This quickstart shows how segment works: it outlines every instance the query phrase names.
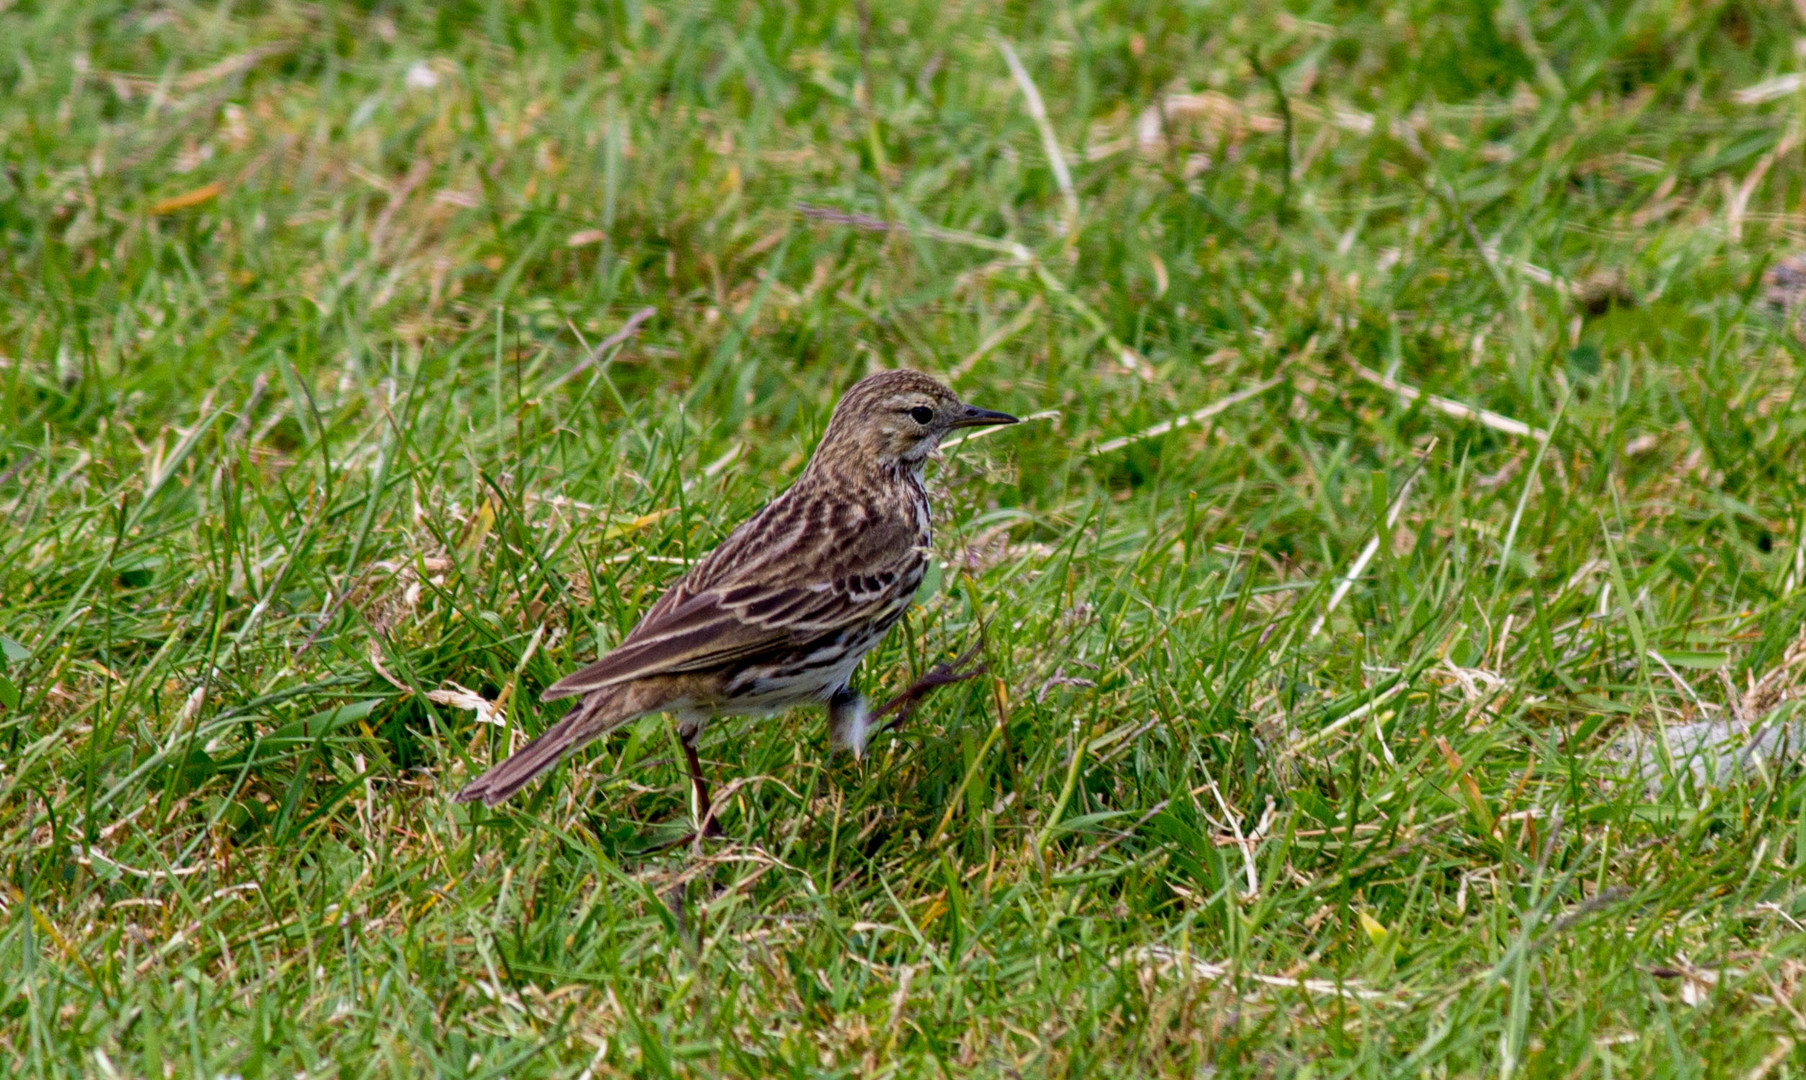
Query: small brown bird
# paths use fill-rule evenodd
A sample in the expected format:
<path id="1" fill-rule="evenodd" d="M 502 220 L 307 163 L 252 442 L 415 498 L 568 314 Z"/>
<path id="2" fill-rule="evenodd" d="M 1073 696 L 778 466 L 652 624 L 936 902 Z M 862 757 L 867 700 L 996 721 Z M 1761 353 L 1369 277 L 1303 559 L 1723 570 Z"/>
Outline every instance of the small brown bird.
<path id="1" fill-rule="evenodd" d="M 943 437 L 956 428 L 1017 423 L 1013 416 L 964 404 L 950 389 L 919 371 L 897 370 L 869 376 L 845 393 L 808 464 L 795 484 L 742 524 L 659 599 L 617 648 L 545 690 L 543 700 L 577 697 L 579 702 L 559 722 L 455 794 L 456 801 L 500 804 L 572 751 L 643 715 L 660 711 L 674 713 L 690 770 L 700 830 L 711 830 L 708 790 L 695 750 L 696 740 L 711 717 L 724 714 L 770 714 L 802 703 L 826 703 L 832 743 L 860 754 L 873 716 L 849 679 L 862 658 L 902 616 L 923 579 L 930 542 L 930 506 L 923 482 L 924 465 Z"/>

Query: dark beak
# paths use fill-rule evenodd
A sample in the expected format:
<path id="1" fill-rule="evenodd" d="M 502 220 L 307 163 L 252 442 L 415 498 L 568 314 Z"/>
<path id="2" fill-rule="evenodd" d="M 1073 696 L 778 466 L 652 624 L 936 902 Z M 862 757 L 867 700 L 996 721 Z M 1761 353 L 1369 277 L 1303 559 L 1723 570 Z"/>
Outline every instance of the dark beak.
<path id="1" fill-rule="evenodd" d="M 1014 424 L 1020 422 L 1017 417 L 1004 413 L 968 405 L 964 407 L 964 412 L 951 422 L 949 428 L 959 428 Z"/>

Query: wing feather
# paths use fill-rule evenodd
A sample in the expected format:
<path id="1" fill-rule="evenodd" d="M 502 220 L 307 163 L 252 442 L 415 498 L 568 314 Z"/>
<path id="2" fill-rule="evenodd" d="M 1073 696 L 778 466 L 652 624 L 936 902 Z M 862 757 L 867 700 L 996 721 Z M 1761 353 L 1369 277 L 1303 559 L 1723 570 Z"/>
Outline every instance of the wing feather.
<path id="1" fill-rule="evenodd" d="M 836 529 L 833 505 L 824 508 L 819 497 L 802 513 L 792 491 L 747 521 L 659 599 L 617 648 L 545 690 L 544 700 L 575 696 L 646 677 L 700 672 L 797 647 L 824 634 L 872 620 L 892 608 L 905 588 L 912 590 L 924 555 L 913 522 L 863 520 L 856 529 Z"/>

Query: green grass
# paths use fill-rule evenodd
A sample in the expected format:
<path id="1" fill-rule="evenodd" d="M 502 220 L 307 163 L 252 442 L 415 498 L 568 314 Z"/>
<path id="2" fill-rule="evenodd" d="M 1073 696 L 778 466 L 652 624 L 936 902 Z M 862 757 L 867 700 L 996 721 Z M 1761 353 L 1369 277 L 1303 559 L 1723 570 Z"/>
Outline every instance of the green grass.
<path id="1" fill-rule="evenodd" d="M 1806 232 L 1805 96 L 1742 104 L 1733 94 L 1796 68 L 1802 23 L 1788 4 L 1623 3 L 1069 6 L 451 3 L 134 5 L 25 0 L 0 14 L 0 1064 L 30 1075 L 1450 1076 L 1799 1075 L 1806 1067 L 1806 775 L 1785 759 L 1718 786 L 1677 768 L 1627 783 L 1613 743 L 1694 720 L 1785 713 L 1806 676 L 1806 359 L 1761 278 Z M 937 473 L 941 573 L 862 676 L 881 695 L 982 636 L 992 677 L 943 692 L 861 763 L 830 757 L 818 713 L 713 727 L 701 747 L 730 793 L 721 844 L 644 855 L 687 826 L 684 775 L 664 720 L 642 720 L 496 812 L 451 804 L 447 793 L 558 714 L 536 692 L 619 638 L 666 583 L 799 470 L 839 391 L 870 369 L 905 365 L 950 374 L 969 401 L 1040 418 L 950 451 Z M 497 704 L 506 730 L 427 696 L 455 683 Z M 1388 389 L 1384 380 L 1547 432 L 1546 441 Z M 1043 97 L 1066 188 L 1004 49 Z M 650 306 L 637 335 L 580 369 L 591 348 Z M 1203 422 L 1120 441 L 1252 389 Z"/>

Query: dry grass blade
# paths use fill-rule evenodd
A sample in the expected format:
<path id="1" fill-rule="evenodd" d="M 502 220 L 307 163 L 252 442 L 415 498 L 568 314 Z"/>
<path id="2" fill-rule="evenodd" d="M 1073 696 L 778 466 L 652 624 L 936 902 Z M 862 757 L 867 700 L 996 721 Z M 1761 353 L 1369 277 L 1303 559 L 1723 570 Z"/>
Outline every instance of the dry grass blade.
<path id="1" fill-rule="evenodd" d="M 1208 961 L 1164 946 L 1150 945 L 1133 950 L 1124 959 L 1130 963 L 1153 966 L 1159 969 L 1175 969 L 1192 978 L 1209 982 L 1219 982 L 1234 978 L 1245 980 L 1267 987 L 1301 990 L 1311 994 L 1367 1001 L 1397 1003 L 1390 995 L 1355 983 L 1279 976 L 1234 969 L 1229 965 Z"/>
<path id="2" fill-rule="evenodd" d="M 1043 309 L 1044 305 L 1041 297 L 1037 295 L 1031 298 L 1013 318 L 987 335 L 974 349 L 954 365 L 948 376 L 949 383 L 955 383 L 969 373 L 975 365 L 1029 326 Z"/>
<path id="3" fill-rule="evenodd" d="M 1070 236 L 1076 228 L 1080 212 L 1080 205 L 1067 163 L 1038 88 L 1008 41 L 996 36 L 995 42 L 1022 93 L 1025 105 L 1040 132 L 1044 152 L 1065 206 L 1065 216 L 1061 224 L 1061 234 Z"/>
<path id="4" fill-rule="evenodd" d="M 612 350 L 624 344 L 637 335 L 644 324 L 657 314 L 657 307 L 647 306 L 634 311 L 620 328 L 601 341 L 593 348 L 588 349 L 584 359 L 567 370 L 548 381 L 541 391 L 546 392 L 577 376 L 593 366 Z M 582 340 L 582 334 L 573 326 L 573 331 Z"/>
<path id="5" fill-rule="evenodd" d="M 1093 456 L 1114 452 L 1140 441 L 1161 436 L 1186 426 L 1200 423 L 1224 412 L 1245 401 L 1259 396 L 1280 385 L 1284 380 L 1276 377 L 1221 398 L 1207 406 L 1173 419 L 1156 424 L 1133 434 L 1108 440 L 1093 447 L 1088 453 Z"/>
<path id="6" fill-rule="evenodd" d="M 1548 432 L 1492 411 L 1471 406 L 1434 394 L 1430 394 L 1355 363 L 1352 368 L 1360 377 L 1396 394 L 1408 403 L 1422 400 L 1430 407 L 1455 418 L 1468 420 L 1507 434 L 1543 441 L 1548 440 Z"/>
<path id="7" fill-rule="evenodd" d="M 1806 87 L 1806 74 L 1792 73 L 1774 77 L 1732 93 L 1733 100 L 1742 105 L 1759 105 L 1795 95 Z"/>
<path id="8" fill-rule="evenodd" d="M 869 232 L 886 233 L 902 228 L 895 224 L 866 214 L 819 206 L 805 202 L 798 202 L 795 209 L 805 218 L 831 224 L 843 225 Z"/>
<path id="9" fill-rule="evenodd" d="M 998 432 L 1008 430 L 1004 427 L 988 427 L 969 430 L 956 439 L 944 444 L 943 450 L 954 450 L 972 441 L 993 435 Z M 1020 422 L 1025 423 L 1037 421 L 1060 419 L 1063 414 L 1057 410 L 1048 410 L 1029 414 L 1021 417 Z"/>
<path id="10" fill-rule="evenodd" d="M 1344 599 L 1379 551 L 1382 538 L 1396 523 L 1421 471 L 1414 470 L 1393 498 L 1385 517 L 1385 529 L 1375 528 L 1374 534 L 1365 544 L 1354 562 L 1338 582 L 1322 612 L 1313 623 L 1306 639 L 1313 638 L 1322 631 L 1327 621 Z M 1429 449 L 1420 456 L 1420 461 L 1428 458 Z"/>

